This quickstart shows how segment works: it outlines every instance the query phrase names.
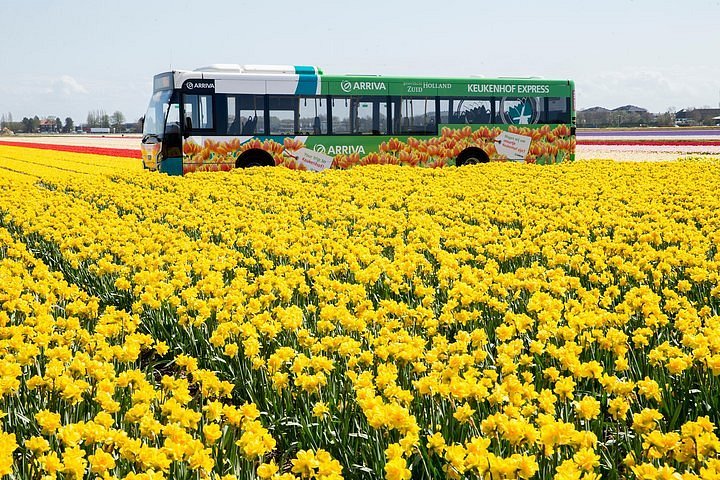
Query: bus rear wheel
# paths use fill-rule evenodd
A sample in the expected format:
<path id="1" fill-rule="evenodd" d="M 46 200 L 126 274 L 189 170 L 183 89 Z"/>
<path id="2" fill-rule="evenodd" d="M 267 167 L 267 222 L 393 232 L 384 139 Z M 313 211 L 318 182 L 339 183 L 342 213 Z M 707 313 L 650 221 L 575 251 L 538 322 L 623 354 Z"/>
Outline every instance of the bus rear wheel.
<path id="1" fill-rule="evenodd" d="M 252 149 L 244 152 L 239 156 L 236 162 L 236 168 L 245 168 L 265 166 L 275 166 L 275 162 L 272 156 L 266 151 L 258 149 Z"/>
<path id="2" fill-rule="evenodd" d="M 456 166 L 473 165 L 481 163 L 489 163 L 489 157 L 485 151 L 477 147 L 469 147 L 464 150 L 457 156 L 456 161 Z"/>

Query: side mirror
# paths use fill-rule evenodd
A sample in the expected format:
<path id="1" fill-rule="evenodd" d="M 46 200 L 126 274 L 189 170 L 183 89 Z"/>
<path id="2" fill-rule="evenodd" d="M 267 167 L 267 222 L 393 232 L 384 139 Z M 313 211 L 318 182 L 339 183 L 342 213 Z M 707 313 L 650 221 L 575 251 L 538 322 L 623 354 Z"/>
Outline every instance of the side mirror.
<path id="1" fill-rule="evenodd" d="M 139 126 L 141 133 L 144 129 L 145 118 L 143 115 L 139 120 Z"/>

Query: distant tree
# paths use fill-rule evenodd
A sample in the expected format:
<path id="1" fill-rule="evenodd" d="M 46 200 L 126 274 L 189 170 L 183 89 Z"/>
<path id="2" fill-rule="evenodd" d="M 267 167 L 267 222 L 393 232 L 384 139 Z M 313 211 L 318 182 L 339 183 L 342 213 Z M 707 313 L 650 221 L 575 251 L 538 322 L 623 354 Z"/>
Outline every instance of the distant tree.
<path id="1" fill-rule="evenodd" d="M 31 133 L 37 133 L 39 130 L 40 124 L 40 120 L 38 116 L 37 115 L 33 117 L 32 122 L 32 126 L 30 134 Z"/>
<path id="2" fill-rule="evenodd" d="M 577 124 L 581 127 L 606 127 L 611 125 L 612 121 L 612 116 L 610 110 L 604 110 L 594 109 L 592 110 L 579 111 L 577 114 Z"/>
<path id="3" fill-rule="evenodd" d="M 87 123 L 86 121 L 88 127 L 110 127 L 110 119 L 104 110 L 98 109 L 88 112 Z"/>
<path id="4" fill-rule="evenodd" d="M 110 119 L 111 125 L 116 129 L 114 130 L 119 131 L 122 127 L 122 126 L 125 122 L 125 117 L 123 113 L 119 111 L 115 111 L 112 115 Z"/>
<path id="5" fill-rule="evenodd" d="M 63 125 L 62 120 L 58 117 L 56 117 L 55 122 L 56 131 L 58 132 L 58 133 L 62 131 Z"/>
<path id="6" fill-rule="evenodd" d="M 653 121 L 650 123 L 655 126 L 675 126 L 675 107 L 668 107 L 667 111 L 663 113 L 659 113 L 655 115 Z"/>
<path id="7" fill-rule="evenodd" d="M 63 132 L 68 133 L 72 133 L 74 130 L 74 123 L 72 118 L 70 117 L 66 117 L 65 122 L 65 124 L 63 128 Z"/>
<path id="8" fill-rule="evenodd" d="M 24 133 L 31 133 L 32 131 L 32 119 L 27 118 L 29 117 L 24 117 L 21 122 L 22 124 L 22 129 Z"/>
<path id="9" fill-rule="evenodd" d="M 7 128 L 13 132 L 19 132 L 23 131 L 23 127 L 22 122 L 7 122 L 6 124 L 6 128 Z"/>
<path id="10" fill-rule="evenodd" d="M 5 114 L 3 113 L 4 114 L 0 115 L 0 129 L 4 128 L 7 121 Z"/>

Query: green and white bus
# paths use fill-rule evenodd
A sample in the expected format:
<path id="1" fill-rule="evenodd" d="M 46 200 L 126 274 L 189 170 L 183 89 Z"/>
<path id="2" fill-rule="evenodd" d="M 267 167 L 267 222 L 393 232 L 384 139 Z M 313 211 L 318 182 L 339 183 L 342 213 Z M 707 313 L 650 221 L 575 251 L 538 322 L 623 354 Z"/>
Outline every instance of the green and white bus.
<path id="1" fill-rule="evenodd" d="M 574 159 L 575 141 L 574 83 L 569 80 L 547 80 L 536 78 L 446 78 L 357 75 L 327 75 L 315 66 L 226 65 L 222 64 L 189 71 L 165 72 L 154 77 L 152 98 L 145 116 L 141 148 L 144 168 L 177 175 L 191 172 L 227 170 L 255 166 L 278 166 L 315 171 L 371 164 L 392 164 L 433 167 L 456 166 L 493 161 L 522 161 L 530 163 L 556 163 Z"/>

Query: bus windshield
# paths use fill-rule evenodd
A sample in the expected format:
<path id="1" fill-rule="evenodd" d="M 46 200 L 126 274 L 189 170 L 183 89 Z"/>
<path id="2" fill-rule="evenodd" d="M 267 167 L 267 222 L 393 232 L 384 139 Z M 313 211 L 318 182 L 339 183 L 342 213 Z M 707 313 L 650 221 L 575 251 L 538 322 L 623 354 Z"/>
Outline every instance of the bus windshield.
<path id="1" fill-rule="evenodd" d="M 161 138 L 164 130 L 164 125 L 170 98 L 172 91 L 168 90 L 162 90 L 154 93 L 149 104 L 145 117 L 143 129 L 143 136 L 145 137 L 149 135 Z"/>

